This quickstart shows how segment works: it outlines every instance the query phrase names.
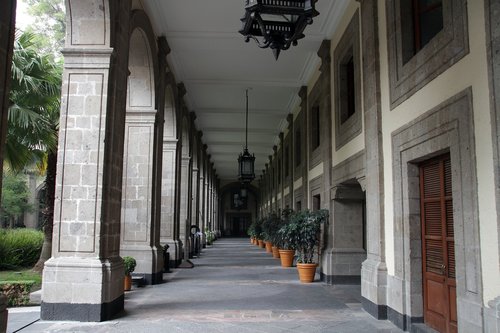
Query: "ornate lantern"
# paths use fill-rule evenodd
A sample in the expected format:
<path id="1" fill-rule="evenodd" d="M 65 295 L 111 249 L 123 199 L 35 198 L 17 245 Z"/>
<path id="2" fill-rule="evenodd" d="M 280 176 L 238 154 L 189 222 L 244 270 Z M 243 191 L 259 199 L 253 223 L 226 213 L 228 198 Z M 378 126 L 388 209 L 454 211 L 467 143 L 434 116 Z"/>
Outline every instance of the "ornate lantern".
<path id="1" fill-rule="evenodd" d="M 305 37 L 303 32 L 307 25 L 312 24 L 313 18 L 319 14 L 315 9 L 315 4 L 317 0 L 245 0 L 245 16 L 241 19 L 243 26 L 239 32 L 245 36 L 246 43 L 251 39 L 255 40 L 260 48 L 271 48 L 277 61 L 281 50 L 286 50 L 292 45 L 296 46 L 298 40 Z"/>

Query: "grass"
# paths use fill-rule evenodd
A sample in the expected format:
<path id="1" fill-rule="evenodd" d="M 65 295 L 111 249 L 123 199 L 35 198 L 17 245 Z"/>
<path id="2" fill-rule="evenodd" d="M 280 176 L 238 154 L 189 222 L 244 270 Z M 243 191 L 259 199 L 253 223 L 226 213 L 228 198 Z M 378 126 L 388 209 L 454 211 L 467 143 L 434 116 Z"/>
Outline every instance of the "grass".
<path id="1" fill-rule="evenodd" d="M 40 273 L 32 271 L 33 270 L 24 268 L 17 270 L 10 270 L 0 271 L 0 282 L 5 282 L 10 281 L 8 282 L 31 281 L 35 281 L 35 285 L 33 287 L 33 291 L 39 290 L 41 287 L 42 277 Z"/>

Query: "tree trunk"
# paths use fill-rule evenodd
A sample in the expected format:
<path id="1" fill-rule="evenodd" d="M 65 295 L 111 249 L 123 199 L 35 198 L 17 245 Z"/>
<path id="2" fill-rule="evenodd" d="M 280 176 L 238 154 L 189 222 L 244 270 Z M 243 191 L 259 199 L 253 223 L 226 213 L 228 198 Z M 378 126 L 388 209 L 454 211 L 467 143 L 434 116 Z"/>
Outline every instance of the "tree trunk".
<path id="1" fill-rule="evenodd" d="M 45 183 L 46 189 L 46 195 L 45 206 L 43 209 L 42 213 L 44 217 L 43 226 L 44 236 L 44 240 L 40 257 L 33 269 L 34 271 L 41 272 L 43 269 L 45 261 L 51 257 L 52 247 L 52 241 L 53 223 L 54 211 L 55 189 L 57 158 L 57 151 L 49 153 L 47 160 L 47 171 Z"/>

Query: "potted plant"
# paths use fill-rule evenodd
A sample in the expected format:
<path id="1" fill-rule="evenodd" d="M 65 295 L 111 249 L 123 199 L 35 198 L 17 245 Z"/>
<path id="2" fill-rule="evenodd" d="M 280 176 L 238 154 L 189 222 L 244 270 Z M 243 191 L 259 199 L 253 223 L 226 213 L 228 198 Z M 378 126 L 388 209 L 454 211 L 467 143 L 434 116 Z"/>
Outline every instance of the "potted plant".
<path id="1" fill-rule="evenodd" d="M 271 253 L 272 253 L 272 249 L 276 236 L 278 230 L 280 226 L 280 222 L 281 222 L 277 215 L 275 213 L 271 213 L 268 217 L 263 220 L 262 227 L 262 234 L 264 239 L 266 243 L 266 252 Z"/>
<path id="2" fill-rule="evenodd" d="M 133 257 L 129 256 L 124 256 L 123 258 L 125 275 L 124 282 L 124 290 L 127 291 L 131 290 L 132 283 L 132 279 L 131 274 L 134 271 L 137 264 L 135 259 Z"/>
<path id="3" fill-rule="evenodd" d="M 296 230 L 298 225 L 292 220 L 286 220 L 280 228 L 277 233 L 277 244 L 279 248 L 279 253 L 282 267 L 292 267 L 294 257 L 295 253 L 295 238 L 298 234 Z"/>
<path id="4" fill-rule="evenodd" d="M 319 245 L 321 226 L 321 224 L 328 222 L 328 210 L 308 211 L 307 210 L 293 215 L 291 225 L 292 225 L 290 238 L 298 254 L 297 265 L 300 281 L 304 283 L 313 282 L 317 265 L 314 261 L 314 249 Z"/>

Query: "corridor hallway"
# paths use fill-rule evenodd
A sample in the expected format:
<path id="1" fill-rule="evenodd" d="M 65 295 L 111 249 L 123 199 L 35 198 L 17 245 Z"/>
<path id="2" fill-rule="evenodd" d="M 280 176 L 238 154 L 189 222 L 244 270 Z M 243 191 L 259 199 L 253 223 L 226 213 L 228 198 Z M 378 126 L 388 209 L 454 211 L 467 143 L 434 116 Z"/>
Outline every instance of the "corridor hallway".
<path id="1" fill-rule="evenodd" d="M 194 259 L 195 269 L 176 269 L 164 276 L 166 283 L 139 288 L 134 287 L 125 297 L 125 312 L 118 318 L 103 323 L 48 322 L 40 321 L 28 327 L 20 332 L 151 332 L 236 332 L 240 333 L 257 332 L 402 332 L 389 322 L 377 320 L 361 309 L 360 286 L 330 286 L 320 282 L 318 276 L 313 284 L 301 284 L 298 279 L 296 268 L 281 268 L 278 259 L 274 259 L 262 249 L 250 244 L 248 239 L 220 239 L 212 246 L 204 250 L 200 258 Z"/>

